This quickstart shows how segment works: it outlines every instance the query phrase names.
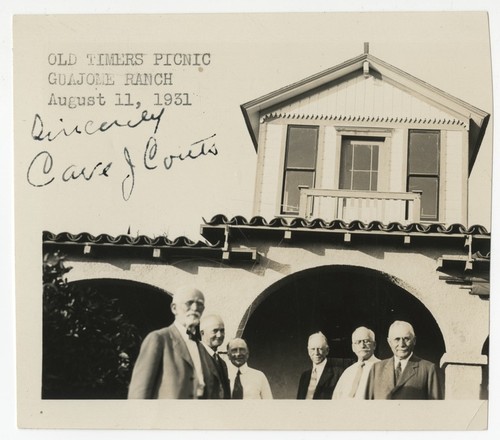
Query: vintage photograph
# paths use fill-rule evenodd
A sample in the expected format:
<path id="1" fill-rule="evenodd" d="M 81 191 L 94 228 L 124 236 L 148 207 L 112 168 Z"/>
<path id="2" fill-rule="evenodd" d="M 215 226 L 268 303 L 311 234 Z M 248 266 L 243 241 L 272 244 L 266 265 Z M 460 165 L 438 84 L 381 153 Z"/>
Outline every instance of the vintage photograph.
<path id="1" fill-rule="evenodd" d="M 316 429 L 310 413 L 361 408 L 367 413 L 412 408 L 429 418 L 395 423 L 368 415 L 362 425 L 341 418 L 326 420 L 320 429 L 453 429 L 486 429 L 489 375 L 490 261 L 493 96 L 488 15 L 480 12 L 410 13 L 185 14 L 129 16 L 18 16 L 14 17 L 16 245 L 19 421 L 26 427 L 107 427 L 97 412 L 110 407 L 123 427 L 179 428 L 183 421 L 133 420 L 128 411 L 159 404 L 177 411 L 186 399 L 199 412 L 209 404 L 232 411 L 256 407 L 255 417 L 229 425 L 211 420 L 199 427 Z M 80 405 L 86 409 L 71 422 L 57 417 Z M 280 425 L 286 407 L 300 414 L 289 426 Z M 28 370 L 24 361 L 34 353 L 38 362 Z M 279 415 L 269 421 L 262 414 L 270 410 Z"/>

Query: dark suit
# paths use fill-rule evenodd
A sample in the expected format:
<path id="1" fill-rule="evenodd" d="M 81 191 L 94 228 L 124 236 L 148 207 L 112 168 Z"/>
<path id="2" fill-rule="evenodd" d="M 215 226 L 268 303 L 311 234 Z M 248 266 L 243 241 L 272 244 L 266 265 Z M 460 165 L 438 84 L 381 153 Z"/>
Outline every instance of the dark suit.
<path id="1" fill-rule="evenodd" d="M 226 363 L 219 357 L 217 362 L 203 344 L 200 344 L 200 352 L 203 352 L 203 356 L 206 356 L 209 372 L 209 376 L 205 378 L 206 382 L 206 399 L 230 399 L 231 397 L 230 386 L 227 367 Z"/>
<path id="2" fill-rule="evenodd" d="M 422 400 L 433 399 L 441 399 L 442 395 L 436 366 L 432 363 L 412 355 L 408 362 L 397 383 L 395 383 L 394 362 L 394 358 L 387 359 L 374 364 L 370 372 L 367 385 L 367 399 L 418 399 Z"/>
<path id="3" fill-rule="evenodd" d="M 141 346 L 140 352 L 135 364 L 129 388 L 128 399 L 194 399 L 194 385 L 198 379 L 193 363 L 186 344 L 177 328 L 173 325 L 154 331 L 147 335 Z M 200 357 L 204 378 L 210 377 L 207 358 L 200 349 Z M 206 390 L 211 386 L 207 383 Z"/>
<path id="4" fill-rule="evenodd" d="M 333 394 L 334 389 L 343 371 L 342 369 L 333 365 L 333 361 L 327 358 L 327 362 L 318 382 L 312 399 L 331 399 Z M 312 369 L 306 371 L 301 375 L 298 388 L 297 399 L 305 399 L 306 397 L 312 371 Z"/>

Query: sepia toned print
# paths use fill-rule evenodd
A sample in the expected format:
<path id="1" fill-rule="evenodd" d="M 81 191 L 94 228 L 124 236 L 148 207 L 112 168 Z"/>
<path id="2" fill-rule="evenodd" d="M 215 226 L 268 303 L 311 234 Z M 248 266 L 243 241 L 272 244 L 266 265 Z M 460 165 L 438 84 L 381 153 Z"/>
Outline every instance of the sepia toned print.
<path id="1" fill-rule="evenodd" d="M 302 412 L 290 428 L 318 429 L 308 412 L 346 411 L 369 407 L 374 416 L 388 407 L 426 412 L 437 406 L 446 417 L 427 420 L 422 429 L 463 429 L 467 420 L 485 428 L 488 391 L 491 155 L 491 68 L 486 14 L 286 14 L 140 17 L 145 29 L 164 25 L 159 35 L 144 29 L 133 43 L 118 37 L 132 17 L 87 17 L 77 24 L 75 17 L 16 17 L 17 47 L 33 42 L 31 59 L 16 55 L 16 198 L 18 219 L 39 213 L 30 224 L 23 224 L 17 255 L 30 255 L 20 266 L 37 265 L 27 281 L 18 274 L 19 313 L 30 310 L 39 319 L 39 336 L 19 338 L 20 362 L 36 344 L 39 375 L 19 369 L 19 387 L 30 384 L 31 404 L 20 399 L 21 419 L 26 426 L 66 426 L 42 416 L 28 416 L 23 408 L 51 405 L 57 415 L 74 405 L 85 407 L 77 422 L 90 427 L 107 426 L 94 417 L 103 402 L 115 407 L 122 427 L 189 428 L 173 416 L 179 409 L 172 399 L 183 399 L 202 413 L 222 406 L 230 412 L 251 404 L 255 415 L 237 425 L 202 417 L 200 428 L 250 428 L 278 428 L 288 408 Z M 321 429 L 415 429 L 414 421 L 391 424 L 368 417 L 361 428 L 348 417 L 325 421 Z M 475 55 L 450 69 L 450 42 L 440 35 L 443 21 Z M 378 31 L 339 41 L 342 27 L 360 26 L 374 17 L 394 26 L 393 35 Z M 100 29 L 106 22 L 113 31 L 105 42 L 94 36 L 58 40 L 68 22 L 82 36 L 87 22 Z M 171 411 L 172 419 L 146 422 L 126 416 L 129 410 L 153 404 Z M 300 40 L 292 30 L 299 25 L 319 33 Z M 205 20 L 218 27 L 208 38 L 202 38 Z M 405 49 L 393 36 L 407 26 Z M 435 40 L 421 34 L 416 23 L 425 23 Z M 265 39 L 278 29 L 284 34 L 271 43 Z M 188 24 L 199 29 L 196 35 L 185 33 Z M 258 37 L 249 30 L 256 25 L 262 29 Z M 45 28 L 47 40 L 34 41 Z M 276 417 L 261 416 L 271 408 Z M 27 30 L 35 22 L 40 30 Z"/>

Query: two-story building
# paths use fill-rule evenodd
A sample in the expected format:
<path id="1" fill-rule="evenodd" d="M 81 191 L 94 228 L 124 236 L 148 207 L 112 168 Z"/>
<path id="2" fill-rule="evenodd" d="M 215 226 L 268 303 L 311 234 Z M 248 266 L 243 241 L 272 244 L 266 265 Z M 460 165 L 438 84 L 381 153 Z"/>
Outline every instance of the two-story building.
<path id="1" fill-rule="evenodd" d="M 295 398 L 300 373 L 309 365 L 305 344 L 310 333 L 321 330 L 330 341 L 331 355 L 346 364 L 351 357 L 350 333 L 362 324 L 375 330 L 378 342 L 377 355 L 383 359 L 391 354 L 386 341 L 387 329 L 396 318 L 413 322 L 417 336 L 416 353 L 439 364 L 445 377 L 446 399 L 478 399 L 487 397 L 490 234 L 484 227 L 468 224 L 468 181 L 488 123 L 489 114 L 440 90 L 369 54 L 366 44 L 365 53 L 315 75 L 243 104 L 241 108 L 258 157 L 252 218 L 215 216 L 200 227 L 204 242 L 195 243 L 183 237 L 177 239 L 79 234 L 44 232 L 44 252 L 60 249 L 73 267 L 68 279 L 73 283 L 100 288 L 115 296 L 144 333 L 172 321 L 168 307 L 171 295 L 181 284 L 195 284 L 206 294 L 206 313 L 220 313 L 225 321 L 227 337 L 244 336 L 250 347 L 250 364 L 266 373 L 276 398 Z"/>

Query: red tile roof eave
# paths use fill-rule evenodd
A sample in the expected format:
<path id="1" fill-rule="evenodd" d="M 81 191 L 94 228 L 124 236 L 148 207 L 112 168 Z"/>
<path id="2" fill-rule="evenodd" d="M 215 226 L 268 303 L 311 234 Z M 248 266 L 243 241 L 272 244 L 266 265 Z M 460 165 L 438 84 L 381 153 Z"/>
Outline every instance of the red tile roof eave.
<path id="1" fill-rule="evenodd" d="M 443 235 L 468 236 L 481 237 L 489 239 L 490 234 L 482 225 L 474 225 L 470 227 L 466 227 L 460 224 L 451 224 L 447 226 L 443 224 L 435 223 L 412 223 L 405 225 L 398 222 L 393 222 L 385 224 L 379 221 L 373 221 L 369 223 L 364 223 L 358 220 L 347 222 L 340 220 L 327 221 L 320 218 L 309 220 L 298 217 L 294 217 L 288 221 L 283 217 L 274 217 L 269 221 L 261 216 L 255 216 L 248 219 L 241 215 L 232 217 L 230 220 L 224 214 L 217 214 L 208 221 L 204 219 L 204 225 L 202 225 L 202 231 L 206 226 L 252 228 L 275 230 L 299 230 L 308 231 L 315 230 L 349 232 L 359 231 L 368 232 L 382 232 L 390 234 L 395 234 L 400 233 L 404 235 L 413 234 L 429 235 L 432 234 L 439 236 Z"/>
<path id="2" fill-rule="evenodd" d="M 464 232 L 457 233 L 435 232 L 431 233 L 411 231 L 406 232 L 402 231 L 363 230 L 335 229 L 309 228 L 285 227 L 257 226 L 245 225 L 203 225 L 201 230 L 206 229 L 221 229 L 226 228 L 240 230 L 267 231 L 286 231 L 306 233 L 316 234 L 321 233 L 361 235 L 399 236 L 428 237 L 464 238 L 465 237 L 471 235 L 478 239 L 490 240 L 490 235 L 484 234 L 472 234 Z"/>
<path id="3" fill-rule="evenodd" d="M 165 237 L 161 237 L 151 238 L 147 236 L 132 237 L 127 235 L 120 235 L 113 237 L 107 234 L 100 234 L 96 236 L 86 232 L 82 232 L 78 234 L 73 234 L 66 232 L 55 234 L 48 231 L 43 231 L 42 236 L 42 243 L 47 244 L 82 245 L 99 246 L 114 246 L 136 248 L 180 249 L 197 249 L 216 250 L 222 247 L 220 243 L 211 244 L 200 241 L 195 242 L 183 236 L 170 240 Z"/>

